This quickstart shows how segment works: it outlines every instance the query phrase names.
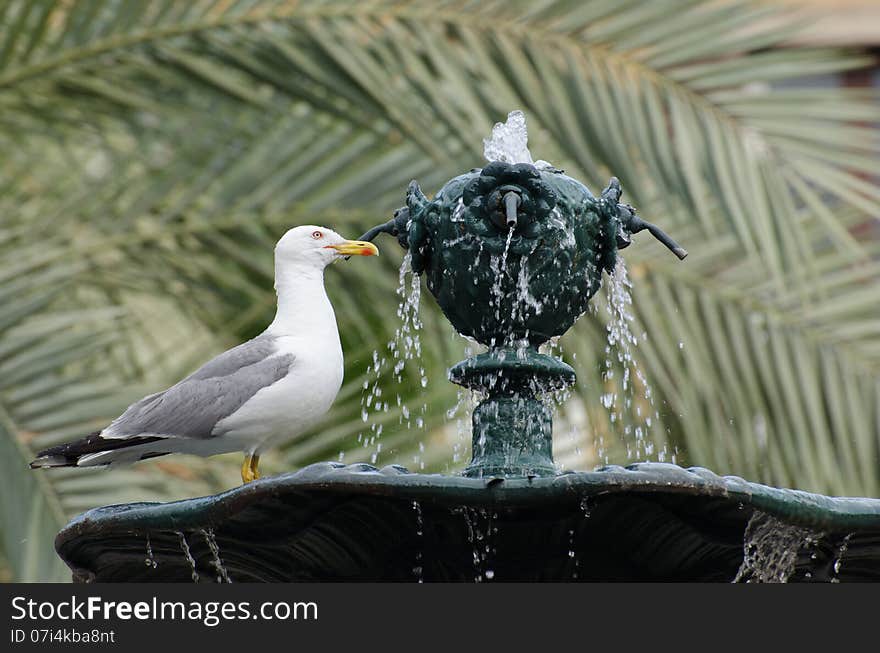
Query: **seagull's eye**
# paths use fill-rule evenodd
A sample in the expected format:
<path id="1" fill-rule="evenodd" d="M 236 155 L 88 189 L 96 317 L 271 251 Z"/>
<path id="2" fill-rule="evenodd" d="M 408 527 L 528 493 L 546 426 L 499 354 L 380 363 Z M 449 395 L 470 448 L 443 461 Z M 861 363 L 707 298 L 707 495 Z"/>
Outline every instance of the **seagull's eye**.
<path id="1" fill-rule="evenodd" d="M 312 238 L 317 240 L 323 238 L 323 233 L 320 231 L 315 230 L 312 234 Z"/>

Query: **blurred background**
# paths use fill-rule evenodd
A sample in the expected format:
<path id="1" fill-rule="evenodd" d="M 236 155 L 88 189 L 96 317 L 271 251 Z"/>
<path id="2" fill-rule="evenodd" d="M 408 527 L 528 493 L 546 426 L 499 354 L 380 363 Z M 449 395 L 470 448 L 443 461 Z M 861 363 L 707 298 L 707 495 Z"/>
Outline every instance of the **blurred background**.
<path id="1" fill-rule="evenodd" d="M 236 0 L 0 0 L 0 475 L 0 580 L 65 580 L 70 577 L 52 550 L 53 535 L 71 516 L 95 506 L 134 500 L 169 500 L 215 492 L 239 484 L 240 457 L 172 457 L 118 470 L 28 470 L 34 451 L 100 429 L 132 401 L 168 386 L 218 352 L 262 331 L 273 316 L 272 248 L 292 225 L 322 223 L 352 238 L 389 217 L 413 177 L 430 196 L 450 177 L 483 163 L 482 140 L 514 108 L 526 112 L 532 156 L 550 161 L 597 192 L 616 174 L 628 200 L 692 252 L 682 264 L 646 235 L 625 252 L 633 298 L 630 327 L 639 344 L 609 346 L 607 293 L 554 350 L 578 370 L 578 385 L 555 412 L 555 456 L 564 469 L 662 459 L 771 484 L 839 495 L 880 496 L 880 71 L 880 5 L 874 0 L 543 0 L 483 2 L 415 2 Z M 335 264 L 326 275 L 346 354 L 346 380 L 335 405 L 319 428 L 264 459 L 263 473 L 280 473 L 319 460 L 402 464 L 412 470 L 455 472 L 469 460 L 471 399 L 445 380 L 446 368 L 462 358 L 470 345 L 453 332 L 426 291 L 421 300 L 420 354 L 395 378 L 392 348 L 415 333 L 401 330 L 400 250 L 391 238 L 379 241 L 382 257 Z"/>

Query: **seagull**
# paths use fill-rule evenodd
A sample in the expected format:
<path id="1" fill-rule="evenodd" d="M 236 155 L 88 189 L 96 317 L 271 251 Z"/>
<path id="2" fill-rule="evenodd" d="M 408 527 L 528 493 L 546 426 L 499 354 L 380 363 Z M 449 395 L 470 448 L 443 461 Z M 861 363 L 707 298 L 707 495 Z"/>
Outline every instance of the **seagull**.
<path id="1" fill-rule="evenodd" d="M 261 452 L 297 436 L 316 424 L 331 406 L 341 386 L 343 375 L 343 355 L 334 312 L 324 287 L 324 270 L 329 264 L 343 257 L 378 255 L 378 250 L 372 242 L 346 240 L 328 227 L 300 226 L 288 230 L 275 247 L 275 286 L 278 304 L 274 320 L 262 334 L 221 354 L 166 390 L 142 398 L 104 428 L 76 441 L 54 446 L 38 453 L 30 468 L 83 467 L 124 464 L 173 453 L 185 453 L 206 456 L 242 450 L 245 456 L 240 472 L 244 484 L 260 477 L 258 466 Z"/>

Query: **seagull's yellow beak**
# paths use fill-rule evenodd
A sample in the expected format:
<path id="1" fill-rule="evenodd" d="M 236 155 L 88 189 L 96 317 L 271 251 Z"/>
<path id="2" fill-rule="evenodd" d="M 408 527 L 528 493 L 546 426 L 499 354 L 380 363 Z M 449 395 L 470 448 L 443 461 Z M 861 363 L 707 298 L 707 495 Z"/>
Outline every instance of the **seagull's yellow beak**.
<path id="1" fill-rule="evenodd" d="M 378 249 L 373 243 L 365 241 L 357 241 L 347 240 L 341 243 L 332 245 L 327 245 L 326 248 L 331 248 L 337 251 L 339 254 L 348 256 L 355 255 L 368 256 L 379 255 Z"/>

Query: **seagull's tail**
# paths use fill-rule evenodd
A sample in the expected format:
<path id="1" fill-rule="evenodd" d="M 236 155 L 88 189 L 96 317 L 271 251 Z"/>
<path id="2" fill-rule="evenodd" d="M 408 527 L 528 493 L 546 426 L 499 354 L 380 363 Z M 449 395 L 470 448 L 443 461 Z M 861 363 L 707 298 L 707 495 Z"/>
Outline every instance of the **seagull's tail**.
<path id="1" fill-rule="evenodd" d="M 136 436 L 124 438 L 104 438 L 100 436 L 100 431 L 95 431 L 82 439 L 48 448 L 38 453 L 36 458 L 29 463 L 31 468 L 44 468 L 107 465 L 122 458 L 129 458 L 122 450 L 164 439 L 153 436 Z M 152 452 L 134 457 L 134 460 L 165 454 L 158 452 Z"/>

